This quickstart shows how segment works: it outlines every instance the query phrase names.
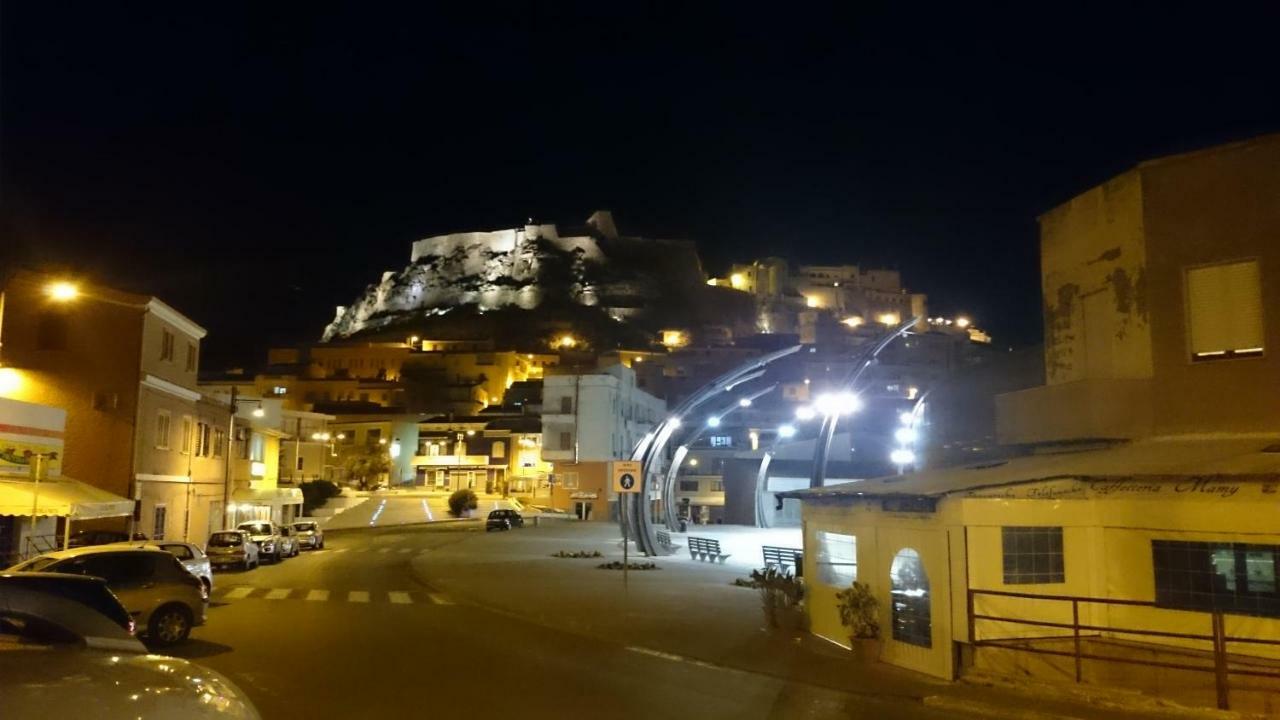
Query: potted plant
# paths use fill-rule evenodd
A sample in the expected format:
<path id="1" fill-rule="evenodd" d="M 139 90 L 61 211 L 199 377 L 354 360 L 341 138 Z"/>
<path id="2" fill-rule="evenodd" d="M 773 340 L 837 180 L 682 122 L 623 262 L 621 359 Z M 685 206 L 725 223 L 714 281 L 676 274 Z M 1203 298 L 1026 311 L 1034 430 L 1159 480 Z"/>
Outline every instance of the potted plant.
<path id="1" fill-rule="evenodd" d="M 805 630 L 805 618 L 802 606 L 804 591 L 803 582 L 789 572 L 775 567 L 770 567 L 763 570 L 752 571 L 751 584 L 759 591 L 766 622 L 770 627 L 793 631 Z"/>
<path id="2" fill-rule="evenodd" d="M 879 602 L 867 584 L 854 581 L 850 587 L 836 593 L 837 605 L 842 624 L 848 630 L 852 649 L 859 661 L 873 661 L 878 659 L 880 650 Z"/>

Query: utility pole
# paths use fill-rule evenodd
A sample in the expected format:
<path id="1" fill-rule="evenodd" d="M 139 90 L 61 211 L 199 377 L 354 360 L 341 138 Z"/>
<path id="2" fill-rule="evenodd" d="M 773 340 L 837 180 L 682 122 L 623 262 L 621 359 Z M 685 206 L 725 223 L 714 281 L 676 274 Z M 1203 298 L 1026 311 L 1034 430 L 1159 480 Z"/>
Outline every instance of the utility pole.
<path id="1" fill-rule="evenodd" d="M 231 474 L 233 449 L 235 442 L 235 421 L 238 395 L 237 387 L 233 385 L 231 389 L 230 400 L 230 416 L 228 428 L 228 434 L 224 451 L 224 529 L 231 529 L 233 517 L 230 510 L 232 503 L 232 483 Z"/>

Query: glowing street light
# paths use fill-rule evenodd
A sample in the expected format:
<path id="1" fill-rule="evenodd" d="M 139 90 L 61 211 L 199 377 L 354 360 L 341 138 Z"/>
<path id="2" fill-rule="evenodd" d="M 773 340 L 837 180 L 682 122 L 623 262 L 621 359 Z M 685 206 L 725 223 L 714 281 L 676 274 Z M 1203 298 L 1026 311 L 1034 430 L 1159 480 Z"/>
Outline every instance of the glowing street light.
<path id="1" fill-rule="evenodd" d="M 738 401 L 739 407 L 746 408 L 752 406 L 752 400 L 749 398 L 743 398 Z"/>
<path id="2" fill-rule="evenodd" d="M 848 391 L 837 393 L 825 393 L 818 396 L 814 404 L 815 409 L 824 416 L 853 414 L 862 408 L 862 401 L 858 396 Z"/>
<path id="3" fill-rule="evenodd" d="M 970 319 L 964 316 L 956 317 L 955 324 L 956 326 L 962 329 L 969 327 L 971 323 Z"/>
<path id="4" fill-rule="evenodd" d="M 707 426 L 711 428 L 718 428 L 721 423 L 720 417 L 712 415 L 708 418 L 706 422 Z"/>
<path id="5" fill-rule="evenodd" d="M 257 418 L 261 418 L 265 416 L 265 410 L 260 406 L 253 409 L 251 414 Z"/>
<path id="6" fill-rule="evenodd" d="M 805 421 L 813 419 L 816 413 L 813 407 L 806 405 L 807 406 L 802 406 L 796 409 L 795 415 L 798 420 Z"/>
<path id="7" fill-rule="evenodd" d="M 64 281 L 59 281 L 48 284 L 46 292 L 51 299 L 60 302 L 68 302 L 76 299 L 79 295 L 78 287 L 72 283 Z"/>
<path id="8" fill-rule="evenodd" d="M 899 448 L 892 451 L 890 455 L 891 462 L 896 465 L 902 466 L 914 464 L 915 460 L 915 454 L 912 450 L 904 448 Z"/>
<path id="9" fill-rule="evenodd" d="M 911 426 L 914 422 L 914 413 L 909 411 L 903 411 L 899 416 L 900 424 L 907 426 Z"/>
<path id="10" fill-rule="evenodd" d="M 900 427 L 895 431 L 894 436 L 897 441 L 905 445 L 915 442 L 918 436 L 918 432 L 913 427 Z"/>
<path id="11" fill-rule="evenodd" d="M 778 427 L 778 436 L 781 438 L 791 438 L 795 436 L 796 432 L 795 426 L 790 424 L 785 424 Z"/>

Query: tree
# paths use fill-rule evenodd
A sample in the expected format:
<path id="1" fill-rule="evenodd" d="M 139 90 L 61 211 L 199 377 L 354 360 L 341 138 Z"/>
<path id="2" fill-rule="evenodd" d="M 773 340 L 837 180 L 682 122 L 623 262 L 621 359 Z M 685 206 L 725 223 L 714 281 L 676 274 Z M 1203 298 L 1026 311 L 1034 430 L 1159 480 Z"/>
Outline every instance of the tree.
<path id="1" fill-rule="evenodd" d="M 310 516 L 315 510 L 324 506 L 330 498 L 341 495 L 341 489 L 333 482 L 326 480 L 316 480 L 301 483 L 299 487 L 304 497 L 303 515 Z"/>
<path id="2" fill-rule="evenodd" d="M 448 499 L 448 504 L 451 514 L 456 517 L 462 517 L 466 511 L 478 508 L 478 499 L 474 491 L 467 488 L 463 488 L 452 493 Z"/>
<path id="3" fill-rule="evenodd" d="M 371 480 L 375 481 L 379 476 L 390 472 L 391 468 L 390 459 L 386 452 L 376 447 L 370 447 L 361 452 L 349 456 L 344 460 L 344 465 L 348 478 L 358 481 L 359 489 L 363 490 L 368 488 Z"/>

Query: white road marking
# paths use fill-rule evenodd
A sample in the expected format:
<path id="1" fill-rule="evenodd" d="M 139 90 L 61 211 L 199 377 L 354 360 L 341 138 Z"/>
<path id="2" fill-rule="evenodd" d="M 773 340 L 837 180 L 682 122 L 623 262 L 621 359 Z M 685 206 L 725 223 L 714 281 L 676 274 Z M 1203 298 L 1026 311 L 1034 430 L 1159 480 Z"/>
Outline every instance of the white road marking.
<path id="1" fill-rule="evenodd" d="M 288 597 L 291 591 L 290 589 L 272 589 L 266 593 L 263 599 L 272 600 L 284 599 Z"/>
<path id="2" fill-rule="evenodd" d="M 242 599 L 248 596 L 253 592 L 255 588 L 246 586 L 240 586 L 226 592 L 223 597 L 227 599 Z"/>
<path id="3" fill-rule="evenodd" d="M 628 651 L 676 662 L 680 662 L 711 669 L 721 670 L 732 669 L 727 668 L 703 661 L 690 658 L 679 655 L 637 646 L 628 646 L 624 649 Z"/>
<path id="4" fill-rule="evenodd" d="M 309 591 L 309 592 L 305 599 L 308 601 L 327 601 L 330 594 L 330 590 L 314 589 Z"/>
<path id="5" fill-rule="evenodd" d="M 432 600 L 432 602 L 438 605 L 451 605 L 454 603 L 443 595 L 438 593 L 428 593 L 428 597 Z"/>
<path id="6" fill-rule="evenodd" d="M 370 599 L 370 595 L 368 591 L 350 591 L 347 598 L 349 602 L 364 603 L 368 603 Z"/>
<path id="7" fill-rule="evenodd" d="M 394 604 L 411 604 L 412 600 L 408 592 L 398 591 L 393 591 L 388 593 L 390 602 Z"/>

